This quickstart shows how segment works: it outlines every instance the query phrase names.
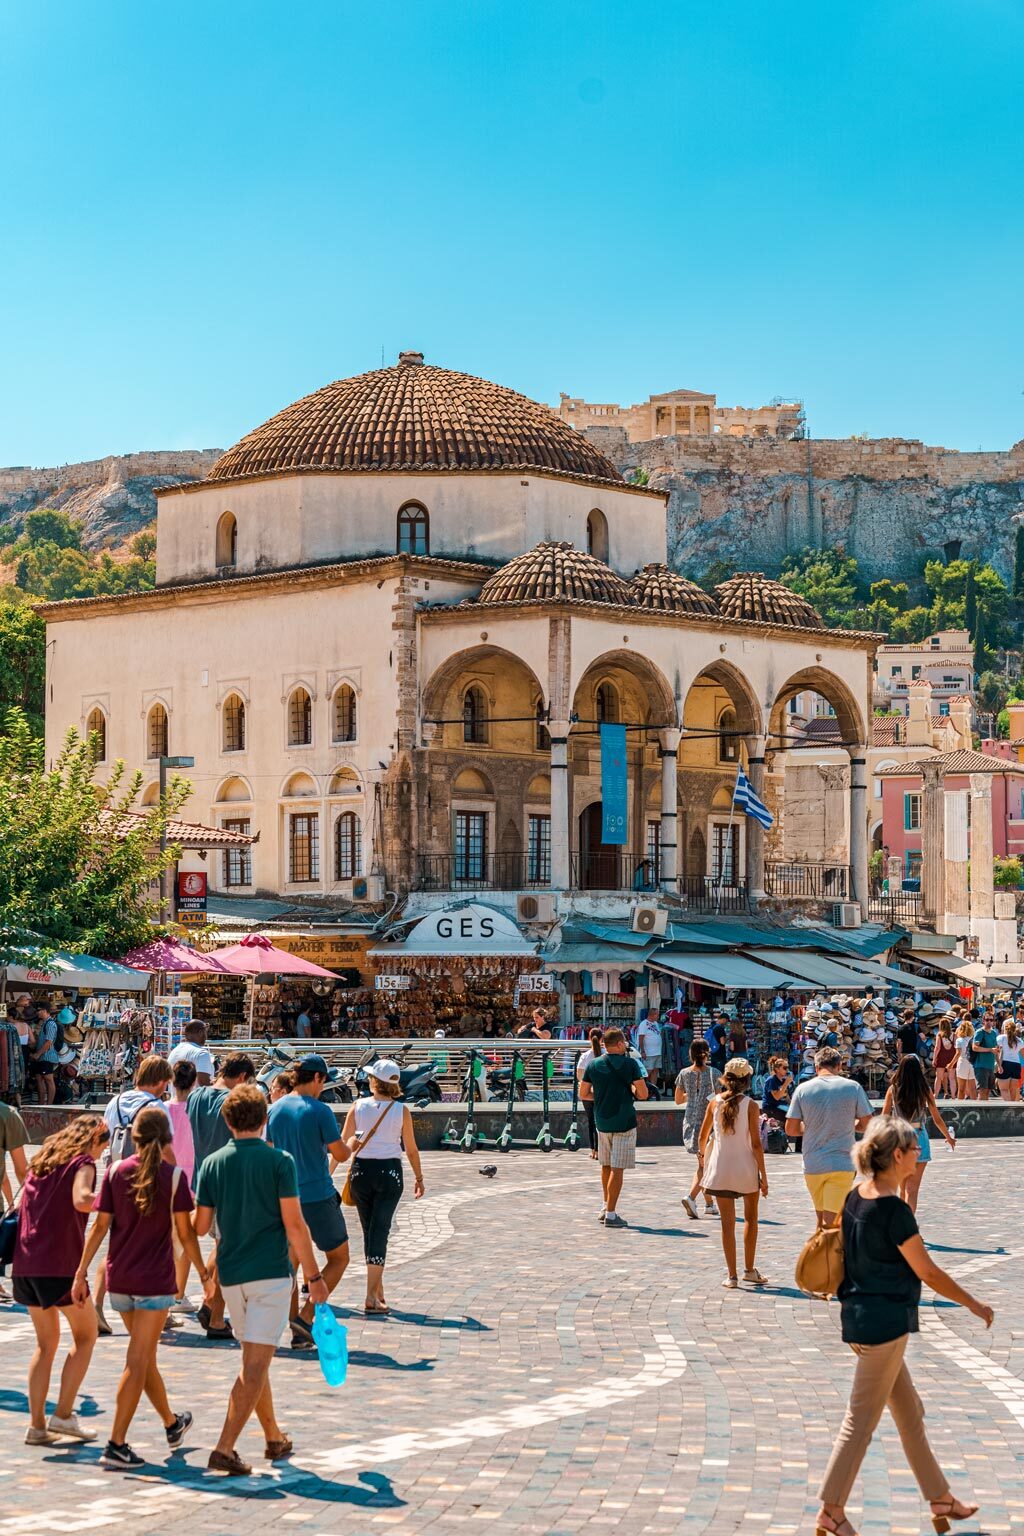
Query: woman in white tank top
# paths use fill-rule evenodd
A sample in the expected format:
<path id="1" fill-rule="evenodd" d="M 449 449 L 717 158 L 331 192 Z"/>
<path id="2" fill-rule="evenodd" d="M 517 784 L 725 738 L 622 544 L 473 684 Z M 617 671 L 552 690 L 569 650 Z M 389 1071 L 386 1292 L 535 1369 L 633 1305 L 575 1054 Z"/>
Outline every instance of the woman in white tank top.
<path id="1" fill-rule="evenodd" d="M 766 1280 L 755 1265 L 760 1195 L 769 1193 L 760 1133 L 758 1105 L 748 1096 L 753 1071 L 747 1059 L 736 1057 L 728 1061 L 721 1076 L 721 1091 L 710 1099 L 700 1133 L 699 1152 L 704 1163 L 703 1188 L 716 1198 L 720 1215 L 723 1251 L 727 1270 L 724 1288 L 738 1288 L 736 1248 L 736 1201 L 742 1199 L 744 1208 L 744 1283 L 762 1287 Z"/>
<path id="2" fill-rule="evenodd" d="M 390 1310 L 383 1293 L 383 1278 L 389 1233 L 404 1186 L 402 1151 L 413 1168 L 416 1200 L 425 1194 L 420 1158 L 409 1108 L 401 1099 L 400 1070 L 396 1062 L 381 1059 L 367 1068 L 372 1098 L 359 1100 L 348 1112 L 341 1137 L 352 1150 L 353 1158 L 349 1177 L 351 1194 L 358 1213 L 363 1234 L 367 1279 L 365 1309 L 366 1315 L 386 1315 Z"/>

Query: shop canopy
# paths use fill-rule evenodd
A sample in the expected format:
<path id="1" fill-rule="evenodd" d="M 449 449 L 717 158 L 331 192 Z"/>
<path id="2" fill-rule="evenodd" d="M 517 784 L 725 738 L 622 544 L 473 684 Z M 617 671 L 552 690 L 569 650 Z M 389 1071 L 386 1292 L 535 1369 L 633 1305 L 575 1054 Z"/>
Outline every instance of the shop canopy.
<path id="1" fill-rule="evenodd" d="M 217 951 L 216 957 L 225 972 L 236 975 L 298 975 L 336 980 L 334 973 L 298 956 L 277 948 L 263 935 L 251 934 L 237 944 Z"/>
<path id="2" fill-rule="evenodd" d="M 757 960 L 780 966 L 804 978 L 803 985 L 849 992 L 862 992 L 869 985 L 876 990 L 888 988 L 893 984 L 884 978 L 870 973 L 862 962 L 850 958 L 848 963 L 832 955 L 825 956 L 816 954 L 811 951 L 790 949 L 782 951 L 758 947 L 749 951 Z"/>
<path id="3" fill-rule="evenodd" d="M 403 943 L 383 945 L 370 951 L 370 956 L 375 959 L 442 957 L 534 957 L 538 947 L 526 939 L 512 919 L 496 908 L 480 903 L 464 903 L 429 913 L 418 921 Z"/>
<path id="4" fill-rule="evenodd" d="M 30 950 L 25 950 L 21 963 L 9 963 L 3 972 L 8 985 L 23 983 L 117 992 L 146 991 L 150 978 L 149 971 L 132 968 L 85 954 L 72 955 L 62 951 L 55 952 L 45 962 L 35 958 Z"/>
<path id="5" fill-rule="evenodd" d="M 144 945 L 130 952 L 124 959 L 123 964 L 150 971 L 177 974 L 196 974 L 207 973 L 230 974 L 220 959 L 212 954 L 201 953 L 178 941 L 170 938 L 155 938 Z"/>
<path id="6" fill-rule="evenodd" d="M 747 956 L 734 953 L 678 951 L 668 947 L 649 960 L 648 964 L 654 969 L 660 969 L 721 988 L 743 988 L 757 990 L 774 991 L 792 986 L 798 988 L 806 987 L 807 983 L 796 976 L 765 966 Z"/>

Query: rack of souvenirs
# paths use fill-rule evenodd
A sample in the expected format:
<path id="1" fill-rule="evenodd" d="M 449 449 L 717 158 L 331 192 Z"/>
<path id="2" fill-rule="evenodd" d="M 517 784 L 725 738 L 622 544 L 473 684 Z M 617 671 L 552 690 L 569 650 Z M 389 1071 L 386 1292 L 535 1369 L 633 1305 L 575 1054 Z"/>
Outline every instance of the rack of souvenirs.
<path id="1" fill-rule="evenodd" d="M 394 962 L 398 968 L 375 978 L 374 1021 L 370 1031 L 381 1026 L 426 1037 L 442 1028 L 448 1036 L 478 1036 L 482 1034 L 504 1034 L 524 1023 L 534 1008 L 551 1004 L 551 991 L 535 992 L 521 984 L 523 978 L 539 972 L 539 965 L 529 957 L 479 955 L 463 957 L 408 957 Z"/>
<path id="2" fill-rule="evenodd" d="M 211 1025 L 211 1032 L 221 1036 L 243 1037 L 248 1034 L 247 981 L 246 976 L 215 976 L 209 972 L 188 977 L 188 990 L 192 1000 L 192 1016 Z"/>
<path id="3" fill-rule="evenodd" d="M 92 1083 L 103 1083 L 113 1090 L 130 1074 L 139 1055 L 153 1050 L 155 1023 L 153 1010 L 139 1007 L 137 997 L 112 994 L 86 998 L 76 1027 L 81 1036 L 81 1052 L 77 1065 L 78 1077 Z"/>
<path id="4" fill-rule="evenodd" d="M 5 1017 L 0 1019 L 0 1100 L 13 1103 L 17 1102 L 25 1087 L 26 1075 L 23 1052 L 17 1027 Z"/>
<path id="5" fill-rule="evenodd" d="M 182 1041 L 184 1028 L 193 1018 L 191 993 L 180 993 L 155 997 L 153 1005 L 154 1026 L 153 1047 L 158 1054 L 165 1056 Z"/>

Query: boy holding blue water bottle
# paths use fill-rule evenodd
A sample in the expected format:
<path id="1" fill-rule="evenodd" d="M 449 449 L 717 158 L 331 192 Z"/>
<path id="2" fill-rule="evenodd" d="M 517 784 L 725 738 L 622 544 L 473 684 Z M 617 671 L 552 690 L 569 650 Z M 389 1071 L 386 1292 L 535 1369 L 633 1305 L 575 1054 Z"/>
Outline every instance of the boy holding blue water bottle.
<path id="1" fill-rule="evenodd" d="M 194 1225 L 198 1237 L 210 1232 L 215 1215 L 219 1232 L 216 1267 L 235 1335 L 242 1347 L 241 1369 L 231 1391 L 227 1413 L 216 1448 L 209 1457 L 208 1468 L 232 1476 L 248 1476 L 253 1469 L 237 1454 L 236 1442 L 254 1410 L 266 1438 L 265 1458 L 270 1461 L 286 1459 L 294 1446 L 280 1428 L 275 1415 L 269 1373 L 275 1349 L 288 1322 L 293 1281 L 288 1246 L 296 1253 L 313 1303 L 327 1303 L 328 1290 L 317 1269 L 312 1242 L 301 1212 L 295 1164 L 290 1155 L 266 1144 L 261 1135 L 267 1116 L 267 1102 L 259 1086 L 247 1083 L 231 1089 L 221 1109 L 233 1140 L 203 1161 L 196 1188 Z"/>

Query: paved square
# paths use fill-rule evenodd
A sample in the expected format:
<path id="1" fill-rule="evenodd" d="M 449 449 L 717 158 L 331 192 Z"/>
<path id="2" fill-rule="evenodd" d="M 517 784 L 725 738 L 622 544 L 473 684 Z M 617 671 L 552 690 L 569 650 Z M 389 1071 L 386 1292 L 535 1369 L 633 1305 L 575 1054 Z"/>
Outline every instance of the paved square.
<path id="1" fill-rule="evenodd" d="M 797 1156 L 771 1158 L 758 1261 L 770 1281 L 766 1292 L 724 1292 L 717 1223 L 687 1221 L 678 1200 L 693 1161 L 679 1150 L 642 1150 L 621 1204 L 630 1228 L 609 1233 L 600 1226 L 598 1171 L 586 1154 L 524 1152 L 499 1159 L 494 1181 L 479 1175 L 487 1156 L 427 1155 L 428 1199 L 403 1201 L 388 1271 L 389 1320 L 347 1316 L 351 1365 L 344 1388 L 329 1390 L 314 1358 L 281 1351 L 273 1368 L 281 1421 L 298 1445 L 292 1463 L 264 1471 L 258 1429 L 248 1429 L 239 1446 L 260 1468 L 253 1478 L 229 1483 L 204 1472 L 238 1360 L 235 1347 L 208 1344 L 190 1321 L 160 1351 L 173 1406 L 191 1408 L 197 1422 L 183 1452 L 168 1455 L 160 1427 L 144 1400 L 130 1440 L 152 1463 L 146 1474 L 131 1478 L 97 1467 L 98 1447 L 31 1449 L 22 1444 L 31 1324 L 19 1308 L 0 1307 L 0 1536 L 42 1536 L 79 1531 L 229 1533 L 304 1526 L 328 1536 L 468 1530 L 560 1536 L 585 1530 L 690 1536 L 813 1531 L 814 1492 L 845 1405 L 852 1359 L 838 1338 L 838 1309 L 804 1299 L 792 1284 L 794 1256 L 811 1223 Z M 982 1502 L 982 1516 L 966 1530 L 1024 1531 L 1024 1329 L 1019 1302 L 1024 1239 L 1024 1140 L 962 1142 L 954 1156 L 939 1144 L 924 1183 L 920 1221 L 938 1259 L 994 1305 L 998 1315 L 991 1335 L 957 1307 L 929 1306 L 909 1357 L 937 1451 L 957 1490 Z M 890 1422 L 884 1421 L 850 1505 L 864 1536 L 931 1530 Z M 98 1341 L 83 1408 L 105 1436 L 124 1352 L 121 1324 L 112 1338 Z M 336 1299 L 343 1314 L 363 1295 L 357 1255 Z"/>

